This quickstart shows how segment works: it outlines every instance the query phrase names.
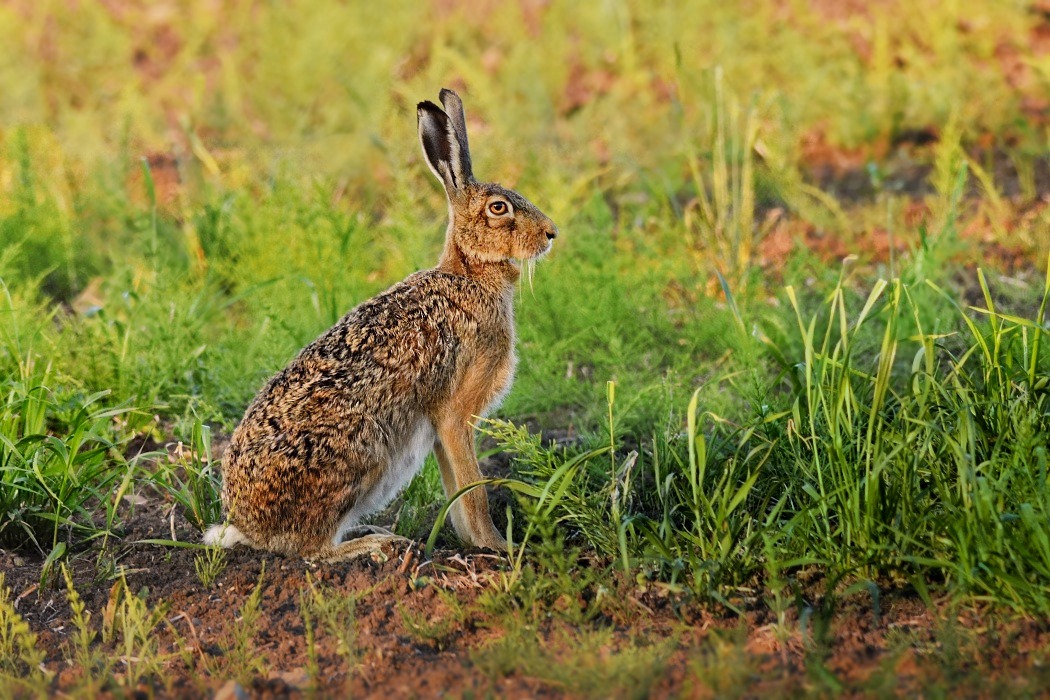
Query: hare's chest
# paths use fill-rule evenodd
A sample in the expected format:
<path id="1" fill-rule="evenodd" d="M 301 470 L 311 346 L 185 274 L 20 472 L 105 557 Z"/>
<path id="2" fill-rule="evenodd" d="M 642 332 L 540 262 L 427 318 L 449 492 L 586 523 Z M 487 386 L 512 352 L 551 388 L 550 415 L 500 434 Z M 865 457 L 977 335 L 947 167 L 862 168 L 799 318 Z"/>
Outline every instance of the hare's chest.
<path id="1" fill-rule="evenodd" d="M 508 299 L 506 303 L 506 321 L 502 329 L 501 340 L 497 360 L 492 372 L 493 381 L 492 390 L 493 396 L 485 410 L 486 415 L 500 406 L 513 385 L 518 360 L 515 348 L 515 335 L 512 300 Z"/>
<path id="2" fill-rule="evenodd" d="M 481 415 L 487 415 L 499 407 L 512 387 L 517 363 L 517 357 L 512 347 L 502 361 L 491 370 L 491 383 L 489 392 L 490 396 Z"/>

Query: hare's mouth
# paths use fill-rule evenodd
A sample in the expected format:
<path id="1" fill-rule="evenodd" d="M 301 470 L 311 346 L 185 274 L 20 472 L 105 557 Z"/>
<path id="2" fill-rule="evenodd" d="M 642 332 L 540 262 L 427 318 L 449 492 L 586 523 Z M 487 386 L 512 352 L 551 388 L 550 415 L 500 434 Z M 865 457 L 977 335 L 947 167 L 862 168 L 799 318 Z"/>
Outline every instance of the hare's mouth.
<path id="1" fill-rule="evenodd" d="M 544 257 L 551 251 L 553 246 L 553 242 L 548 240 L 538 251 L 529 256 L 528 260 L 532 261 L 540 259 Z"/>
<path id="2" fill-rule="evenodd" d="M 523 264 L 532 263 L 546 256 L 552 250 L 552 243 L 548 242 L 545 246 L 533 253 L 510 258 L 508 260 L 515 268 L 520 270 L 522 268 Z"/>
<path id="3" fill-rule="evenodd" d="M 528 260 L 535 261 L 540 259 L 544 257 L 551 251 L 553 246 L 552 242 L 548 241 L 542 249 L 541 249 Z"/>

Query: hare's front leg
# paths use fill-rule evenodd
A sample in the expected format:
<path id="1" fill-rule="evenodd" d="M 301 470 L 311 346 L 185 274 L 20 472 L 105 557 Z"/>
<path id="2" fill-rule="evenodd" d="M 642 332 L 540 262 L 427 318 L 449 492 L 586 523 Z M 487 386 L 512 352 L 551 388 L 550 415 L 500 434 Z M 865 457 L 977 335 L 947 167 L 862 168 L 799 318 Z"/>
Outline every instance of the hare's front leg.
<path id="1" fill-rule="evenodd" d="M 474 441 L 474 428 L 467 418 L 450 418 L 438 427 L 438 438 L 434 447 L 447 497 L 451 496 L 462 487 L 483 478 L 477 460 Z M 484 487 L 477 487 L 463 495 L 451 508 L 452 521 L 455 529 L 461 538 L 471 545 L 501 551 L 507 550 L 506 540 L 496 529 L 489 512 L 487 495 Z"/>

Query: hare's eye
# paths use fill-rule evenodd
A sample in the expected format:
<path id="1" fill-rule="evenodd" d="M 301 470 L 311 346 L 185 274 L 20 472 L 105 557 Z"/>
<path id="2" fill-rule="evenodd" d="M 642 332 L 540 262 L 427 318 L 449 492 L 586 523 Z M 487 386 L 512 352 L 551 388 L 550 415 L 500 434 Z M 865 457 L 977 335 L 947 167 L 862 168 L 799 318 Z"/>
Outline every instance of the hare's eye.
<path id="1" fill-rule="evenodd" d="M 489 204 L 488 208 L 490 213 L 496 216 L 500 216 L 508 212 L 508 206 L 505 202 L 497 200 Z"/>

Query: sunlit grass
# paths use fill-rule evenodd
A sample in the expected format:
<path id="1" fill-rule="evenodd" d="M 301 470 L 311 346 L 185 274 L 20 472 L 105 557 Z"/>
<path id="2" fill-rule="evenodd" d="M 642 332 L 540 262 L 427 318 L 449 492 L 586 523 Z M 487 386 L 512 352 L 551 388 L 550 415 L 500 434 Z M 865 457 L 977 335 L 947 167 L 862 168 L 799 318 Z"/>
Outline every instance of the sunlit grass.
<path id="1" fill-rule="evenodd" d="M 1050 576 L 1045 524 L 1050 516 L 1050 492 L 1046 476 L 1049 356 L 1041 322 L 1050 294 L 1050 269 L 1037 313 L 1027 318 L 998 312 L 982 273 L 978 278 L 986 296 L 983 308 L 957 309 L 951 319 L 930 320 L 926 309 L 944 292 L 928 281 L 912 287 L 898 281 L 877 281 L 858 308 L 849 303 L 841 285 L 815 310 L 803 309 L 793 287 L 785 292 L 798 326 L 771 344 L 766 357 L 782 370 L 759 395 L 762 405 L 724 415 L 703 409 L 698 390 L 686 410 L 685 432 L 656 433 L 629 453 L 621 446 L 612 465 L 628 459 L 610 484 L 608 458 L 593 454 L 573 470 L 571 489 L 561 487 L 569 457 L 507 426 L 496 426 L 500 440 L 521 459 L 520 472 L 545 482 L 544 493 L 559 494 L 543 512 L 606 557 L 686 585 L 698 595 L 732 604 L 738 588 L 765 570 L 816 565 L 828 573 L 832 592 L 838 581 L 887 581 L 903 575 L 921 594 L 937 581 L 951 590 L 1042 614 L 1050 605 L 1045 585 Z"/>
<path id="2" fill-rule="evenodd" d="M 125 408 L 106 408 L 103 395 L 58 397 L 48 385 L 50 378 L 46 371 L 29 373 L 0 384 L 0 518 L 0 542 L 9 547 L 33 549 L 42 554 L 59 557 L 69 544 L 75 545 L 111 534 L 120 498 L 128 491 L 136 466 L 125 461 L 118 449 L 133 433 L 121 419 L 131 411 Z"/>

